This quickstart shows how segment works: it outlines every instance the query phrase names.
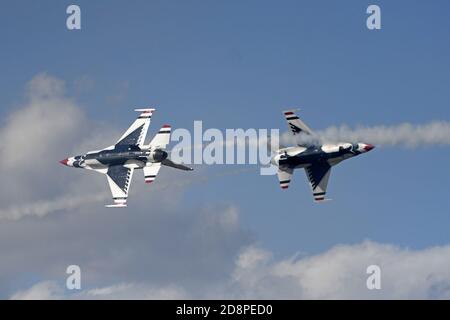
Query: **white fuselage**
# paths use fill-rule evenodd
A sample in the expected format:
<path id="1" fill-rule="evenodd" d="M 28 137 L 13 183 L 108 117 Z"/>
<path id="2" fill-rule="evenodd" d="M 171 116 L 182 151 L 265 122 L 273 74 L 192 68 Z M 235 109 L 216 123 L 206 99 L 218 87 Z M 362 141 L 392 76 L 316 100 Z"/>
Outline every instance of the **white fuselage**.
<path id="1" fill-rule="evenodd" d="M 352 144 L 350 143 L 338 143 L 336 144 L 326 144 L 314 146 L 296 146 L 280 149 L 272 159 L 272 164 L 279 166 L 285 166 L 293 169 L 300 168 L 304 168 L 309 166 L 316 161 L 326 161 L 331 165 L 335 165 L 342 161 L 368 151 L 373 147 L 367 144 L 361 143 Z"/>

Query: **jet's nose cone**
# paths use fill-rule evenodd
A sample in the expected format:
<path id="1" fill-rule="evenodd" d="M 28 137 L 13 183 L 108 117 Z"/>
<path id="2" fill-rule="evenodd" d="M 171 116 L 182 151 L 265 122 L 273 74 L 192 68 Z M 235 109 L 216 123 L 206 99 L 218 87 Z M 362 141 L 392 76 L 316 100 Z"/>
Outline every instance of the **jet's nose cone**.
<path id="1" fill-rule="evenodd" d="M 69 161 L 67 158 L 58 162 L 61 163 L 63 165 L 68 166 L 68 161 Z"/>
<path id="2" fill-rule="evenodd" d="M 375 148 L 375 146 L 371 144 L 367 144 L 364 146 L 364 150 L 367 152 Z"/>

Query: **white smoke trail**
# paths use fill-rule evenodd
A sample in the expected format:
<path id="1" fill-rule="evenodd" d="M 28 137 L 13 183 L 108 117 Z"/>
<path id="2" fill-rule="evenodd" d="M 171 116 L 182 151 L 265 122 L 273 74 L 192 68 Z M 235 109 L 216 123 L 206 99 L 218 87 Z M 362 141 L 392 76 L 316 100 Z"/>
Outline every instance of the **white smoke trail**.
<path id="1" fill-rule="evenodd" d="M 249 147 L 249 145 L 263 147 L 267 143 L 269 147 L 273 151 L 277 149 L 278 145 L 281 147 L 293 145 L 299 143 L 308 145 L 315 143 L 362 142 L 369 143 L 379 146 L 399 146 L 413 148 L 427 146 L 439 145 L 443 146 L 450 145 L 450 122 L 444 121 L 434 121 L 424 124 L 419 124 L 403 123 L 394 125 L 360 126 L 352 128 L 344 124 L 340 126 L 332 126 L 325 129 L 316 131 L 314 136 L 301 135 L 293 136 L 287 131 L 279 137 L 275 136 L 266 137 L 260 136 L 248 139 L 232 139 L 216 140 L 213 142 L 205 142 L 201 144 L 179 147 L 175 147 L 171 152 L 177 152 L 181 149 L 188 153 L 197 150 L 203 151 L 206 146 L 215 144 L 218 147 L 227 147 L 231 145 Z"/>
<path id="2" fill-rule="evenodd" d="M 99 194 L 87 195 L 80 195 L 76 196 L 72 195 L 64 196 L 53 200 L 37 201 L 32 203 L 12 206 L 4 209 L 0 209 L 0 220 L 18 220 L 27 216 L 43 217 L 53 212 L 64 210 L 70 210 L 78 208 L 84 205 L 101 201 L 107 199 L 108 195 L 105 193 L 97 193 Z"/>
<path id="3" fill-rule="evenodd" d="M 377 146 L 399 146 L 413 148 L 427 146 L 446 146 L 450 145 L 450 123 L 445 121 L 434 121 L 424 124 L 418 124 L 404 123 L 390 126 L 382 125 L 369 127 L 363 126 L 359 126 L 353 129 L 346 125 L 334 126 L 316 132 L 316 137 L 307 137 L 303 136 L 294 138 L 290 135 L 286 134 L 281 137 L 282 144 L 290 144 L 302 142 L 307 143 L 311 143 L 315 138 L 322 142 L 350 142 L 354 143 L 359 142 L 371 143 Z"/>
<path id="4" fill-rule="evenodd" d="M 99 203 L 107 201 L 112 197 L 107 191 L 99 193 L 82 195 L 67 195 L 51 200 L 44 200 L 26 204 L 18 205 L 14 205 L 8 208 L 0 209 L 0 221 L 15 221 L 28 216 L 32 216 L 40 218 L 52 213 L 59 211 L 68 211 L 77 209 L 90 204 Z M 217 173 L 209 174 L 204 173 L 184 179 L 165 181 L 160 181 L 152 188 L 152 192 L 163 191 L 167 189 L 182 188 L 195 184 L 203 183 L 214 179 L 232 175 L 236 175 L 255 170 L 254 168 L 237 168 L 239 169 L 223 170 Z"/>
<path id="5" fill-rule="evenodd" d="M 450 145 L 450 123 L 445 121 L 435 121 L 424 124 L 416 124 L 406 123 L 390 126 L 382 125 L 369 127 L 359 126 L 353 129 L 346 125 L 334 126 L 316 132 L 316 136 L 312 137 L 304 136 L 300 135 L 295 137 L 287 133 L 283 134 L 280 138 L 280 146 L 286 145 L 287 146 L 299 143 L 311 143 L 318 139 L 321 142 L 362 142 L 369 143 L 379 146 L 399 146 L 411 148 L 426 146 L 446 146 Z M 71 195 L 52 200 L 39 201 L 34 203 L 12 206 L 8 208 L 0 209 L 0 220 L 17 220 L 27 216 L 33 216 L 42 217 L 50 213 L 62 210 L 73 210 L 86 204 L 104 201 L 111 196 L 105 192 L 91 195 Z M 257 144 L 262 141 L 245 140 L 229 141 L 226 140 L 222 142 L 223 146 L 233 143 L 241 145 Z M 203 175 L 199 177 L 193 177 L 182 183 L 178 186 L 183 186 L 213 178 Z M 235 174 L 239 174 L 247 169 L 239 169 L 218 174 L 217 177 L 224 175 Z M 172 183 L 162 183 L 155 189 L 163 189 L 176 186 Z M 199 145 L 192 145 L 191 148 L 198 148 L 202 149 L 210 143 L 206 143 Z M 274 145 L 278 145 L 278 141 L 277 137 L 271 137 L 274 141 Z"/>

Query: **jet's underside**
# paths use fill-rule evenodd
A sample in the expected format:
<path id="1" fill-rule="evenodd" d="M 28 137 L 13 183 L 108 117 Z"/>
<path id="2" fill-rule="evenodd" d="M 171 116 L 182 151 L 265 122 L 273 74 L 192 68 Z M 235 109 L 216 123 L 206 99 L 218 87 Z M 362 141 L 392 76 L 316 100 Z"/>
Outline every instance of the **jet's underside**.
<path id="1" fill-rule="evenodd" d="M 121 137 L 116 144 L 101 150 L 89 152 L 83 155 L 73 157 L 60 161 L 63 165 L 85 169 L 92 170 L 106 175 L 107 179 L 113 198 L 115 204 L 107 207 L 125 207 L 127 201 L 129 189 L 133 175 L 134 169 L 143 169 L 145 182 L 150 183 L 154 181 L 162 165 L 168 166 L 183 170 L 193 170 L 181 164 L 177 164 L 168 159 L 168 154 L 165 149 L 169 142 L 171 129 L 169 125 L 164 125 L 154 137 L 148 146 L 144 144 L 145 137 L 147 132 L 154 109 L 136 109 L 141 112 L 139 116 Z"/>
<path id="2" fill-rule="evenodd" d="M 340 143 L 336 144 L 328 144 L 308 146 L 309 145 L 299 145 L 281 149 L 277 151 L 277 154 L 273 157 L 271 163 L 279 167 L 278 174 L 279 185 L 283 189 L 288 189 L 294 169 L 299 168 L 304 168 L 306 175 L 311 187 L 315 201 L 324 201 L 327 190 L 328 180 L 330 175 L 332 166 L 336 165 L 342 161 L 369 151 L 373 149 L 373 145 L 362 143 Z M 313 135 L 312 130 L 304 123 L 299 118 L 292 109 L 284 112 L 285 118 L 288 123 L 291 135 L 305 134 L 306 135 Z"/>

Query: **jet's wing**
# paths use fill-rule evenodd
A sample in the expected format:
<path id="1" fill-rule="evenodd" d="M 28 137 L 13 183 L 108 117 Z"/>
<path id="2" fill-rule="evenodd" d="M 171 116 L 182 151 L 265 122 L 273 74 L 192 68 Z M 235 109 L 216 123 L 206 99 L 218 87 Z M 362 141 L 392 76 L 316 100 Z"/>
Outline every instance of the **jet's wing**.
<path id="1" fill-rule="evenodd" d="M 135 109 L 135 111 L 141 112 L 137 119 L 133 123 L 122 136 L 117 142 L 116 145 L 138 145 L 140 148 L 144 143 L 153 112 L 156 110 L 154 109 Z"/>
<path id="2" fill-rule="evenodd" d="M 277 173 L 281 189 L 287 189 L 291 180 L 291 177 L 293 173 L 293 169 L 289 168 L 283 168 L 283 170 L 281 169 L 279 169 Z"/>
<path id="3" fill-rule="evenodd" d="M 131 182 L 134 170 L 133 168 L 129 168 L 119 165 L 109 167 L 107 173 L 106 172 L 108 182 L 111 190 L 112 196 L 114 201 L 114 205 L 107 205 L 107 207 L 126 207 L 128 192 Z"/>
<path id="4" fill-rule="evenodd" d="M 331 166 L 327 162 L 323 163 L 317 163 L 307 167 L 305 169 L 306 174 L 311 186 L 314 198 L 316 202 L 325 200 L 326 191 L 331 170 Z"/>
<path id="5" fill-rule="evenodd" d="M 313 134 L 313 131 L 302 121 L 299 118 L 295 113 L 295 110 L 286 110 L 285 112 L 284 110 L 284 115 L 287 122 L 290 130 L 293 135 L 296 135 L 300 133 L 311 135 Z"/>
<path id="6" fill-rule="evenodd" d="M 147 164 L 147 166 L 143 168 L 144 173 L 145 183 L 150 183 L 154 181 L 161 167 L 161 163 L 150 163 L 152 164 Z"/>

